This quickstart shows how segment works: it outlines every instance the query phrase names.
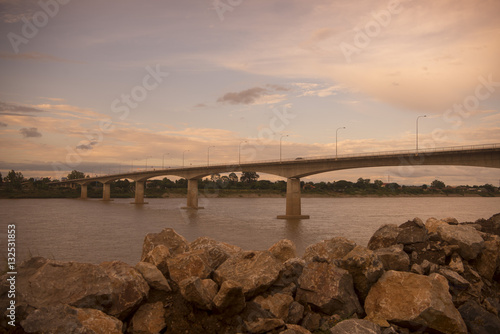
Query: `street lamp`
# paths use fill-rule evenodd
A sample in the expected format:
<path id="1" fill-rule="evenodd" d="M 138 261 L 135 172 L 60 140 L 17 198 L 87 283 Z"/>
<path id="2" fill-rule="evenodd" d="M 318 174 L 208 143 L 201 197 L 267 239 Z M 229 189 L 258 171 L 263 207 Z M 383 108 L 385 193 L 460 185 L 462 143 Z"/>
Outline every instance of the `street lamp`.
<path id="1" fill-rule="evenodd" d="M 338 155 L 338 153 L 337 155 L 338 151 L 338 130 L 342 129 L 346 129 L 346 127 L 339 127 L 338 129 L 337 127 L 336 134 L 336 160 Z"/>
<path id="2" fill-rule="evenodd" d="M 164 169 L 164 159 L 165 155 L 169 155 L 169 153 L 164 153 L 162 157 L 162 169 Z"/>
<path id="3" fill-rule="evenodd" d="M 184 164 L 185 152 L 189 152 L 191 150 L 185 150 L 183 153 L 182 167 L 184 167 Z"/>
<path id="4" fill-rule="evenodd" d="M 423 116 L 418 116 L 416 120 L 416 154 L 418 154 L 418 122 L 419 118 L 427 117 L 427 115 L 421 115 Z"/>
<path id="5" fill-rule="evenodd" d="M 147 172 L 147 162 L 148 158 L 151 158 L 153 156 L 148 156 L 144 159 L 146 159 L 145 168 Z"/>
<path id="6" fill-rule="evenodd" d="M 209 156 L 210 148 L 216 147 L 214 146 L 209 146 L 207 150 L 207 166 L 209 166 Z"/>
<path id="7" fill-rule="evenodd" d="M 280 163 L 282 160 L 282 139 L 283 137 L 287 137 L 290 135 L 282 135 L 280 138 Z"/>
<path id="8" fill-rule="evenodd" d="M 247 141 L 241 141 L 239 144 L 238 157 L 239 155 L 239 164 L 241 164 L 241 144 L 243 143 L 247 143 Z"/>

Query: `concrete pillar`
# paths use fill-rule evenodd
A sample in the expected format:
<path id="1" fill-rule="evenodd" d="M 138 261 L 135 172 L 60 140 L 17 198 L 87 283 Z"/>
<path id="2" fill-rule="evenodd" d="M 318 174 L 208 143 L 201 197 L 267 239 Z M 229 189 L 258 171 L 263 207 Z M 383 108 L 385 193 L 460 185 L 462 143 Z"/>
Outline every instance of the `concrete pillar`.
<path id="1" fill-rule="evenodd" d="M 81 187 L 81 197 L 79 198 L 83 199 L 87 199 L 87 184 L 82 184 Z"/>
<path id="2" fill-rule="evenodd" d="M 309 215 L 301 215 L 301 201 L 300 182 L 300 178 L 288 178 L 287 183 L 286 206 L 286 215 L 280 215 L 276 217 L 279 219 L 310 219 Z"/>
<path id="3" fill-rule="evenodd" d="M 187 200 L 187 206 L 182 208 L 185 209 L 203 209 L 203 207 L 199 207 L 198 204 L 198 179 L 188 179 Z"/>
<path id="4" fill-rule="evenodd" d="M 103 196 L 102 200 L 105 201 L 111 201 L 110 194 L 110 183 L 104 183 L 103 186 Z"/>
<path id="5" fill-rule="evenodd" d="M 144 202 L 145 184 L 146 181 L 136 181 L 135 184 L 135 201 L 130 204 L 147 204 L 147 202 Z"/>

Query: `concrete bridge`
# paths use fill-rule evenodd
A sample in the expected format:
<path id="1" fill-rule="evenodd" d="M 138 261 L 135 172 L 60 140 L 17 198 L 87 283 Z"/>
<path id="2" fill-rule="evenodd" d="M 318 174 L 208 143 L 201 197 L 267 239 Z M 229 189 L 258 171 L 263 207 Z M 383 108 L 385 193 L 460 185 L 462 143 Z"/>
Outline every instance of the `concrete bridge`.
<path id="1" fill-rule="evenodd" d="M 306 219 L 310 216 L 301 214 L 301 199 L 300 178 L 321 173 L 339 170 L 359 168 L 389 166 L 400 166 L 404 168 L 412 168 L 412 166 L 437 165 L 472 166 L 492 168 L 500 168 L 500 144 L 467 146 L 421 150 L 382 152 L 320 157 L 302 157 L 294 159 L 252 162 L 237 164 L 183 167 L 108 175 L 63 181 L 55 184 L 81 185 L 81 198 L 87 198 L 87 185 L 96 181 L 103 184 L 103 201 L 110 201 L 110 186 L 113 181 L 123 179 L 129 179 L 135 181 L 135 200 L 132 204 L 145 204 L 144 199 L 145 182 L 151 178 L 170 175 L 188 179 L 187 200 L 186 209 L 199 209 L 198 202 L 198 180 L 211 174 L 233 172 L 257 172 L 271 174 L 287 178 L 286 209 L 286 214 L 276 217 L 283 219 Z"/>

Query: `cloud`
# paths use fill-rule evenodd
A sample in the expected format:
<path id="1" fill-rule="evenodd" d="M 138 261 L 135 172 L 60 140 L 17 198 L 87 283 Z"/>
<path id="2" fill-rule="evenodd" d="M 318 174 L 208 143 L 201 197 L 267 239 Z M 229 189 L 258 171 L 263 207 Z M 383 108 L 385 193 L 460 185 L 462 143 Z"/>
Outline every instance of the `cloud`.
<path id="1" fill-rule="evenodd" d="M 36 108 L 34 108 L 25 106 L 6 103 L 0 101 L 0 115 L 16 115 L 20 113 L 37 113 L 42 112 L 44 111 Z"/>
<path id="2" fill-rule="evenodd" d="M 265 85 L 269 88 L 255 87 L 238 92 L 230 92 L 219 98 L 217 102 L 223 103 L 236 104 L 243 104 L 247 105 L 256 104 L 275 104 L 280 102 L 286 99 L 286 94 L 274 94 L 277 92 L 283 92 L 290 91 L 291 88 L 280 85 L 270 84 Z"/>
<path id="3" fill-rule="evenodd" d="M 52 55 L 41 53 L 34 52 L 30 53 L 22 53 L 18 54 L 10 53 L 0 52 L 0 58 L 4 59 L 15 60 L 41 61 L 44 62 L 56 62 L 71 63 L 82 64 L 85 62 L 75 61 L 57 57 Z"/>
<path id="4" fill-rule="evenodd" d="M 29 138 L 42 137 L 42 135 L 38 130 L 37 128 L 33 127 L 31 128 L 22 128 L 18 131 L 25 137 L 23 138 Z"/>
<path id="5" fill-rule="evenodd" d="M 5 123 L 3 123 L 5 122 L 0 122 L 0 127 L 6 127 L 9 125 Z"/>
<path id="6" fill-rule="evenodd" d="M 41 9 L 37 4 L 38 1 L 34 0 L 25 0 L 21 1 L 15 0 L 0 0 L 0 21 L 7 23 L 15 23 L 20 21 L 24 17 L 27 19 L 31 19 L 34 13 Z"/>

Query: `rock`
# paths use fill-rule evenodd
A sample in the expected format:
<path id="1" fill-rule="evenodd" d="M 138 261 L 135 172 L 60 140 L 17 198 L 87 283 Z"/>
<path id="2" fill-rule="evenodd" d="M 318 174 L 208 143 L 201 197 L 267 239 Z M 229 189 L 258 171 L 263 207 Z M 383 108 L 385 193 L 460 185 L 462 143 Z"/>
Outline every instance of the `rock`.
<path id="1" fill-rule="evenodd" d="M 192 277 L 196 277 L 204 279 L 209 277 L 213 269 L 209 264 L 210 262 L 207 250 L 201 249 L 183 253 L 182 253 L 168 259 L 167 262 L 169 270 L 170 278 L 178 284 L 185 279 Z"/>
<path id="2" fill-rule="evenodd" d="M 239 333 L 245 332 L 254 333 L 266 333 L 271 332 L 276 329 L 285 326 L 284 321 L 281 319 L 274 318 L 270 312 L 261 308 L 260 305 L 254 302 L 248 302 L 244 310 L 239 318 L 243 321 L 244 327 L 236 331 Z"/>
<path id="3" fill-rule="evenodd" d="M 314 332 L 320 328 L 321 317 L 322 316 L 318 314 L 313 312 L 307 312 L 304 316 L 301 322 L 301 326 L 312 332 Z"/>
<path id="4" fill-rule="evenodd" d="M 141 258 L 141 262 L 145 262 L 150 263 L 156 266 L 162 273 L 165 277 L 169 277 L 169 274 L 167 260 L 171 255 L 169 249 L 164 245 L 159 245 L 154 247 L 151 251 Z"/>
<path id="5" fill-rule="evenodd" d="M 269 248 L 269 250 L 277 259 L 283 263 L 290 259 L 295 258 L 296 256 L 296 247 L 293 242 L 287 239 L 283 239 L 274 244 L 273 246 Z"/>
<path id="6" fill-rule="evenodd" d="M 445 241 L 450 244 L 460 246 L 458 251 L 461 257 L 467 260 L 474 260 L 484 247 L 484 242 L 480 235 L 478 231 L 472 227 L 465 225 L 440 225 L 437 229 L 437 233 L 441 239 Z"/>
<path id="7" fill-rule="evenodd" d="M 289 310 L 290 306 L 294 300 L 292 296 L 284 294 L 278 293 L 277 294 L 266 296 L 268 297 L 260 296 L 255 297 L 253 301 L 260 305 L 264 309 L 269 311 L 275 317 L 284 320 L 286 320 L 289 314 Z"/>
<path id="8" fill-rule="evenodd" d="M 452 217 L 448 217 L 441 220 L 443 221 L 450 225 L 458 225 L 459 223 L 457 219 Z"/>
<path id="9" fill-rule="evenodd" d="M 449 283 L 450 289 L 459 290 L 464 291 L 462 290 L 466 290 L 472 285 L 468 281 L 459 274 L 457 272 L 447 269 L 441 268 L 438 273 L 445 277 L 448 281 Z"/>
<path id="10" fill-rule="evenodd" d="M 300 258 L 293 258 L 288 260 L 284 263 L 284 267 L 280 273 L 277 281 L 273 284 L 274 286 L 283 287 L 283 288 L 290 285 L 292 283 L 296 285 L 299 277 L 301 275 L 306 262 Z"/>
<path id="11" fill-rule="evenodd" d="M 121 334 L 123 325 L 121 321 L 98 310 L 89 308 L 85 309 L 78 308 L 63 304 L 60 304 L 52 306 L 39 308 L 28 315 L 28 317 L 20 323 L 25 332 L 30 333 L 81 333 L 96 334 L 100 333 Z"/>
<path id="12" fill-rule="evenodd" d="M 240 313 L 246 306 L 244 293 L 243 292 L 243 288 L 235 282 L 231 280 L 225 280 L 222 284 L 216 296 L 214 297 L 213 302 L 217 310 L 220 312 L 230 313 L 228 315 Z"/>
<path id="13" fill-rule="evenodd" d="M 415 263 L 411 266 L 410 272 L 411 271 L 413 273 L 421 275 L 424 275 L 424 271 L 421 265 L 419 265 Z"/>
<path id="14" fill-rule="evenodd" d="M 399 233 L 396 239 L 396 243 L 405 245 L 409 245 L 417 243 L 423 243 L 427 241 L 428 237 L 427 230 L 421 221 L 412 220 L 399 226 Z"/>
<path id="15" fill-rule="evenodd" d="M 286 324 L 286 327 L 287 329 L 279 333 L 282 334 L 310 334 L 312 333 L 308 330 L 298 325 L 290 324 Z"/>
<path id="16" fill-rule="evenodd" d="M 500 237 L 496 236 L 496 238 L 492 240 L 484 241 L 484 248 L 477 258 L 475 262 L 475 266 L 479 274 L 483 277 L 490 281 L 492 281 L 495 273 L 498 267 L 500 259 Z"/>
<path id="17" fill-rule="evenodd" d="M 215 281 L 220 285 L 227 280 L 232 280 L 242 287 L 246 298 L 248 299 L 268 289 L 277 279 L 280 272 L 283 268 L 283 264 L 276 259 L 269 251 L 247 251 L 239 253 L 225 261 L 222 265 L 217 268 L 213 275 Z"/>
<path id="18" fill-rule="evenodd" d="M 220 242 L 208 237 L 200 237 L 195 240 L 189 244 L 189 248 L 191 251 L 195 250 L 204 249 L 208 249 L 216 247 L 219 248 L 231 256 L 242 251 L 240 247 L 229 244 L 224 242 Z"/>
<path id="19" fill-rule="evenodd" d="M 304 269 L 302 274 L 299 279 L 299 287 L 297 291 L 296 300 L 300 302 L 310 304 L 313 310 L 318 310 L 329 315 L 336 313 L 346 316 L 350 316 L 354 313 L 363 313 L 361 306 L 355 293 L 352 278 L 348 271 L 345 270 L 328 263 L 310 262 Z"/>
<path id="20" fill-rule="evenodd" d="M 459 311 L 461 315 L 467 326 L 469 333 L 474 334 L 479 334 L 500 333 L 500 319 L 496 316 L 480 307 L 475 301 L 469 300 L 464 304 L 459 307 Z"/>
<path id="21" fill-rule="evenodd" d="M 312 262 L 316 258 L 324 259 L 332 264 L 336 259 L 340 259 L 342 258 L 353 249 L 356 245 L 354 242 L 342 237 L 337 237 L 329 240 L 324 240 L 316 244 L 311 245 L 306 248 L 303 258 L 306 262 Z"/>
<path id="22" fill-rule="evenodd" d="M 370 321 L 362 319 L 348 319 L 340 322 L 329 330 L 331 334 L 381 334 L 381 327 L 378 325 Z"/>
<path id="23" fill-rule="evenodd" d="M 462 274 L 464 271 L 464 266 L 461 257 L 457 254 L 459 253 L 453 253 L 453 254 L 450 259 L 450 261 L 448 265 L 450 269 L 460 274 Z"/>
<path id="24" fill-rule="evenodd" d="M 436 234 L 438 226 L 445 224 L 449 224 L 444 221 L 440 220 L 436 220 L 438 219 L 432 217 L 432 218 L 427 219 L 425 226 L 429 234 Z"/>
<path id="25" fill-rule="evenodd" d="M 432 274 L 428 276 L 419 275 L 411 273 L 394 271 L 387 271 L 371 289 L 365 301 L 365 310 L 367 314 L 367 319 L 381 325 L 391 322 L 412 329 L 418 329 L 424 327 L 444 333 L 467 333 L 467 329 L 458 311 L 453 304 L 451 296 L 448 290 L 448 282 L 444 277 L 438 274 Z"/>
<path id="26" fill-rule="evenodd" d="M 352 275 L 355 289 L 361 300 L 365 299 L 371 287 L 380 277 L 384 273 L 384 268 L 383 264 L 378 257 L 373 251 L 361 246 L 357 246 L 341 259 L 340 267 L 347 270 Z"/>
<path id="27" fill-rule="evenodd" d="M 33 258 L 19 265 L 16 283 L 16 295 L 17 305 L 21 307 L 18 314 L 19 318 L 23 318 L 22 309 L 26 306 L 36 308 L 47 307 L 58 304 L 67 304 L 79 308 L 91 308 L 100 310 L 119 319 L 123 319 L 142 302 L 149 292 L 149 287 L 142 275 L 129 265 L 118 261 L 104 263 L 100 265 L 49 260 L 42 258 Z"/>
<path id="28" fill-rule="evenodd" d="M 168 283 L 165 277 L 158 268 L 154 265 L 150 263 L 144 262 L 140 262 L 136 264 L 135 269 L 140 272 L 150 287 L 158 290 L 162 290 L 167 292 L 171 292 L 171 288 Z"/>
<path id="29" fill-rule="evenodd" d="M 396 244 L 397 238 L 400 232 L 400 228 L 394 224 L 387 224 L 380 227 L 373 235 L 370 239 L 368 243 L 368 249 L 373 250 L 380 248 L 386 248 Z"/>
<path id="30" fill-rule="evenodd" d="M 301 304 L 295 301 L 293 301 L 290 305 L 287 320 L 286 318 L 286 323 L 289 324 L 298 324 L 303 317 L 304 313 L 304 306 Z"/>
<path id="31" fill-rule="evenodd" d="M 214 290 L 210 287 L 211 285 L 202 282 L 202 280 L 198 277 L 193 276 L 181 281 L 179 285 L 180 291 L 183 297 L 188 301 L 193 304 L 197 307 L 201 309 L 208 310 L 212 310 L 214 305 L 212 300 L 215 296 Z"/>
<path id="32" fill-rule="evenodd" d="M 139 272 L 129 265 L 120 261 L 115 261 L 111 262 L 102 262 L 99 266 L 105 270 L 105 271 L 111 279 L 111 283 L 113 288 L 113 292 L 111 296 L 111 307 L 105 312 L 120 319 L 125 319 L 129 314 L 137 308 L 148 295 L 149 291 L 149 287 L 147 283 Z"/>
<path id="33" fill-rule="evenodd" d="M 187 240 L 182 236 L 178 234 L 171 228 L 167 228 L 158 233 L 151 233 L 147 234 L 144 240 L 141 259 L 144 259 L 150 251 L 152 251 L 155 247 L 159 245 L 163 245 L 167 247 L 171 255 L 175 255 L 183 253 L 189 250 L 189 244 Z"/>
<path id="34" fill-rule="evenodd" d="M 380 248 L 375 250 L 375 254 L 379 257 L 383 265 L 385 270 L 408 271 L 410 266 L 410 259 L 407 253 L 403 251 L 403 245 L 394 245 L 387 248 Z"/>
<path id="35" fill-rule="evenodd" d="M 158 333 L 166 327 L 165 314 L 164 306 L 162 302 L 157 302 L 155 303 L 151 303 L 143 304 L 135 313 L 130 323 L 129 333 L 138 334 L 154 334 Z"/>

